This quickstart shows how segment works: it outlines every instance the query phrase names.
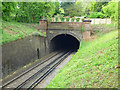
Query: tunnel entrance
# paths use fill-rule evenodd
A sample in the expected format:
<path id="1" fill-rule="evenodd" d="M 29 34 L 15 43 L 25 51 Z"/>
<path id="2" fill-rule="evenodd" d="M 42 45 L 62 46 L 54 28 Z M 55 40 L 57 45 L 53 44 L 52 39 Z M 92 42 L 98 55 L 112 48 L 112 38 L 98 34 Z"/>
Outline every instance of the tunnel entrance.
<path id="1" fill-rule="evenodd" d="M 56 51 L 59 50 L 65 50 L 63 51 L 67 50 L 70 50 L 77 51 L 78 48 L 79 50 L 80 43 L 74 36 L 67 34 L 61 34 L 59 35 L 58 35 L 51 40 L 50 45 L 50 52 Z"/>

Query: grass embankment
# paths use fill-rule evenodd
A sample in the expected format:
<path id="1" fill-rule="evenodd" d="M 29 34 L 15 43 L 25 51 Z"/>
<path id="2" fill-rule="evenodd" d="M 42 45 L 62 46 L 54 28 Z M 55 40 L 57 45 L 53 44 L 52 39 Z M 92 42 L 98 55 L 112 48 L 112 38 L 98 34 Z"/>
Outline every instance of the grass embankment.
<path id="1" fill-rule="evenodd" d="M 38 26 L 38 24 L 33 24 L 25 23 L 11 22 L 2 21 L 2 34 L 1 32 L 2 36 L 2 39 L 0 39 L 0 45 L 3 44 L 13 41 L 19 39 L 23 38 L 29 35 L 36 34 L 38 34 L 42 36 L 45 36 L 45 32 L 41 32 L 37 30 Z"/>
<path id="2" fill-rule="evenodd" d="M 47 87 L 48 88 L 114 88 L 118 87 L 118 69 L 114 67 L 117 65 L 118 65 L 118 33 L 117 29 L 106 34 L 103 34 L 99 37 L 94 40 L 87 42 L 82 41 L 80 49 L 78 51 L 73 57 L 67 64 L 55 77 L 49 84 Z"/>

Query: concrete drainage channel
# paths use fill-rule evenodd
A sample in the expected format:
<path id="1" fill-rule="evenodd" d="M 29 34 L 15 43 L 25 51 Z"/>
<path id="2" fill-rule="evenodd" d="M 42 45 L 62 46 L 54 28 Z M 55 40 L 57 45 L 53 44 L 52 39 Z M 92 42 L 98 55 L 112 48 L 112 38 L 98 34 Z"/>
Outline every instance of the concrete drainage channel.
<path id="1" fill-rule="evenodd" d="M 59 71 L 60 67 L 64 66 L 71 58 L 71 51 L 68 52 L 61 52 L 52 56 L 51 55 L 51 59 L 50 56 L 48 61 L 47 59 L 44 63 L 34 67 L 31 67 L 33 68 L 27 71 L 15 78 L 3 85 L 3 88 L 16 88 L 14 89 L 19 90 L 21 88 L 34 89 L 32 88 L 38 87 L 36 88 L 41 88 L 40 86 L 44 87 L 48 84 L 44 82 L 47 82 L 45 81 L 49 82 L 50 80 L 49 78 L 45 78 L 49 75 L 50 78 L 52 76 L 51 80 L 55 75 L 58 71 Z M 68 56 L 70 57 L 66 60 L 65 61 L 67 62 L 63 63 L 62 61 L 68 57 Z M 52 71 L 53 71 L 55 72 L 51 74 Z M 46 79 L 43 81 L 41 80 Z M 58 64 L 62 63 L 61 64 L 61 65 Z"/>

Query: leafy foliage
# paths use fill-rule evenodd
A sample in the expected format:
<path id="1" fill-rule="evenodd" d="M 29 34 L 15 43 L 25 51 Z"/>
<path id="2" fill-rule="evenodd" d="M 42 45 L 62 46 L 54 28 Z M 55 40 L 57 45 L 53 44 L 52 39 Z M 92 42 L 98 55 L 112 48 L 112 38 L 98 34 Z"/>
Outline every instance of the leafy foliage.
<path id="1" fill-rule="evenodd" d="M 118 29 L 120 29 L 120 1 L 118 4 Z M 120 36 L 120 33 L 119 34 Z"/>
<path id="2" fill-rule="evenodd" d="M 90 2 L 84 3 L 86 2 L 81 2 L 81 0 L 79 0 L 75 2 L 60 2 L 62 3 L 56 2 L 2 2 L 2 16 L 3 20 L 8 21 L 14 20 L 18 22 L 35 23 L 36 23 L 40 20 L 38 19 L 47 19 L 54 16 L 59 14 L 61 15 L 74 17 L 75 16 L 87 16 L 91 18 L 102 18 L 109 17 L 115 20 L 119 20 L 117 19 L 118 15 L 118 6 L 117 2 L 100 2 L 92 1 L 94 2 Z"/>
<path id="3" fill-rule="evenodd" d="M 66 17 L 60 17 L 61 21 L 64 22 L 65 18 Z"/>
<path id="4" fill-rule="evenodd" d="M 61 4 L 61 8 L 62 6 L 65 12 L 64 15 L 67 16 L 72 16 L 70 17 L 77 16 L 81 16 L 82 8 L 81 10 L 82 6 L 81 3 L 77 4 L 74 2 L 62 2 Z"/>
<path id="5" fill-rule="evenodd" d="M 84 18 L 81 19 L 83 23 L 84 19 Z"/>
<path id="6" fill-rule="evenodd" d="M 94 12 L 92 13 L 87 17 L 92 18 L 104 18 L 105 17 L 103 13 L 101 12 Z"/>
<path id="7" fill-rule="evenodd" d="M 68 23 L 70 18 L 68 16 L 67 18 L 66 16 L 66 20 Z"/>
<path id="8" fill-rule="evenodd" d="M 15 2 L 2 2 L 2 18 L 7 21 L 11 21 L 14 16 L 15 16 L 17 9 L 17 3 Z"/>
<path id="9" fill-rule="evenodd" d="M 58 22 L 58 17 L 56 17 L 56 22 Z"/>
<path id="10" fill-rule="evenodd" d="M 49 16 L 48 21 L 51 22 L 52 20 L 51 16 L 50 18 Z"/>
<path id="11" fill-rule="evenodd" d="M 62 8 L 59 9 L 61 15 L 65 14 L 64 13 L 64 9 Z"/>
<path id="12" fill-rule="evenodd" d="M 11 17 L 13 17 L 11 18 L 18 22 L 34 23 L 36 23 L 40 20 L 38 19 L 44 19 L 50 17 L 52 17 L 54 14 L 59 13 L 59 2 L 54 2 L 56 3 L 52 2 L 3 2 L 2 4 L 3 8 L 2 12 L 3 16 L 3 20 L 10 21 Z"/>
<path id="13" fill-rule="evenodd" d="M 96 2 L 97 1 L 91 2 L 90 10 L 93 12 L 102 12 L 102 6 L 106 6 L 108 3 L 109 2 L 104 2 L 104 0 L 100 0 L 100 3 L 99 0 Z"/>
<path id="14" fill-rule="evenodd" d="M 79 22 L 80 18 L 76 18 L 76 22 Z"/>
<path id="15" fill-rule="evenodd" d="M 71 22 L 74 22 L 75 18 L 73 17 L 72 16 Z"/>
<path id="16" fill-rule="evenodd" d="M 111 19 L 118 20 L 118 2 L 113 2 L 114 0 L 110 2 L 109 2 L 107 6 L 103 6 L 103 8 L 102 9 L 106 17 L 110 17 Z"/>
<path id="17" fill-rule="evenodd" d="M 117 22 L 118 18 L 118 2 L 114 2 L 114 0 L 113 0 L 109 2 L 91 2 L 90 11 L 90 15 L 89 15 L 86 17 L 93 18 L 106 18 L 104 17 L 108 18 L 111 18 L 112 20 L 116 20 Z"/>

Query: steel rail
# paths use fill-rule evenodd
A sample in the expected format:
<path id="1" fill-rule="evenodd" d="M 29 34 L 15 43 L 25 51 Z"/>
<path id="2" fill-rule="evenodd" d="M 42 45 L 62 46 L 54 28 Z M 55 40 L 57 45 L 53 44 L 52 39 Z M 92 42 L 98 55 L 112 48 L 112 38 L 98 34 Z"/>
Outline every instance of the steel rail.
<path id="1" fill-rule="evenodd" d="M 41 69 L 33 75 L 26 80 L 14 89 L 14 90 L 18 90 L 24 86 L 26 84 L 32 79 L 39 74 L 45 70 L 52 64 L 65 54 L 67 52 L 64 53 L 51 62 Z"/>
<path id="2" fill-rule="evenodd" d="M 41 81 L 53 71 L 63 60 L 71 54 L 71 52 L 66 53 L 64 56 L 63 55 L 61 59 L 50 68 L 40 77 L 33 82 L 32 84 L 27 87 L 27 90 L 31 90 L 35 88 Z"/>
<path id="3" fill-rule="evenodd" d="M 34 66 L 26 71 L 22 73 L 16 77 L 4 84 L 2 87 L 3 89 L 5 87 L 19 78 L 31 71 L 35 68 L 36 68 L 40 65 L 44 63 L 55 56 L 61 52 L 57 53 L 56 53 L 43 61 Z"/>

